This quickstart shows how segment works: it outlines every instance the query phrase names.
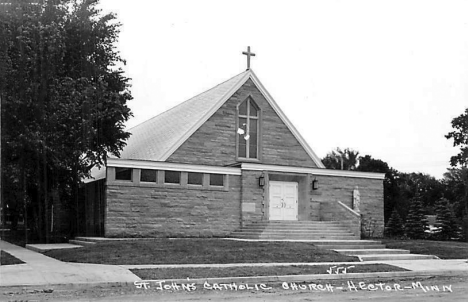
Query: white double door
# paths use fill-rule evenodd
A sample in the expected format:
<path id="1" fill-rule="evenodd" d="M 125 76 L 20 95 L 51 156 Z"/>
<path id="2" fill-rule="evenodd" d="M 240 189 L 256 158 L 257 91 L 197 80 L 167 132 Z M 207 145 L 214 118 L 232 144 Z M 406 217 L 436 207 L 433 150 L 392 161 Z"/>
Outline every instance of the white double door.
<path id="1" fill-rule="evenodd" d="M 294 182 L 269 181 L 269 220 L 297 220 L 298 210 L 298 183 Z"/>

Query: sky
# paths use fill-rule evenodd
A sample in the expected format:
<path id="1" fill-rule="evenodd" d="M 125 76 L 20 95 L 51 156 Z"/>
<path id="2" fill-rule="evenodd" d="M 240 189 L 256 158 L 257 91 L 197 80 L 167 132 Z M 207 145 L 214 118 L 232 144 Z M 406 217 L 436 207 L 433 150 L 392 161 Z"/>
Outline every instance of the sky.
<path id="1" fill-rule="evenodd" d="M 468 1 L 431 0 L 415 1 L 354 1 L 296 1 L 224 0 L 211 1 L 100 0 L 100 7 L 105 12 L 114 12 L 122 25 L 117 47 L 127 64 L 124 69 L 132 84 L 131 91 L 134 99 L 128 103 L 134 115 L 126 124 L 130 128 L 246 70 L 246 56 L 242 55 L 249 45 L 256 56 L 251 59 L 251 67 L 270 94 L 318 156 L 322 158 L 336 147 L 349 148 L 382 160 L 400 172 L 423 172 L 440 179 L 449 167 L 449 159 L 459 151 L 445 135 L 452 130 L 451 121 L 468 107 Z"/>

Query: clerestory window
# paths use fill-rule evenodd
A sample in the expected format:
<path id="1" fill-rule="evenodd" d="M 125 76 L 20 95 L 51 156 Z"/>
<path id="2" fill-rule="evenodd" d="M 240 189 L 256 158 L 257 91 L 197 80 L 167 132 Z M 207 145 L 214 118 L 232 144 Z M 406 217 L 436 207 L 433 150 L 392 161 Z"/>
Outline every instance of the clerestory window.
<path id="1" fill-rule="evenodd" d="M 258 158 L 259 148 L 259 109 L 251 97 L 249 97 L 243 102 L 239 105 L 238 110 L 238 158 L 256 159 Z"/>

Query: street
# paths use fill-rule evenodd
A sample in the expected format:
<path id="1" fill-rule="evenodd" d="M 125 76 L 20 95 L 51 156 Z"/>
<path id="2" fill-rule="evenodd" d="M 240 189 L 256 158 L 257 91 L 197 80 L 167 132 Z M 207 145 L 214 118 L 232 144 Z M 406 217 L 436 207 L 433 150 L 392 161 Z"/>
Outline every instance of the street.
<path id="1" fill-rule="evenodd" d="M 439 301 L 443 299 L 451 301 L 465 301 L 468 294 L 468 276 L 462 277 L 439 277 L 399 280 L 364 280 L 306 283 L 252 284 L 247 285 L 230 283 L 231 284 L 211 284 L 197 285 L 196 289 L 188 286 L 151 282 L 149 288 L 123 287 L 94 287 L 74 289 L 73 288 L 63 289 L 55 288 L 52 293 L 37 292 L 33 293 L 34 289 L 13 289 L 1 288 L 0 301 L 155 301 L 358 301 L 369 300 L 390 301 Z"/>

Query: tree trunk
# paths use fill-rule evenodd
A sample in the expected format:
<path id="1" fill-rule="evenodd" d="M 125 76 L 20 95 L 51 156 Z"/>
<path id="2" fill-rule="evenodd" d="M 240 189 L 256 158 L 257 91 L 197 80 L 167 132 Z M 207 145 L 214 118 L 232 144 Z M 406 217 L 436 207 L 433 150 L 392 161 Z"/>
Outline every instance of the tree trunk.
<path id="1" fill-rule="evenodd" d="M 44 206 L 44 213 L 45 235 L 46 243 L 50 243 L 49 222 L 49 210 L 48 205 L 49 203 L 48 188 L 47 157 L 45 146 L 44 145 L 43 154 L 43 174 L 44 180 L 43 178 Z"/>
<path id="2" fill-rule="evenodd" d="M 465 187 L 465 191 L 464 202 L 465 206 L 464 211 L 464 215 L 462 219 L 462 224 L 463 222 L 462 229 L 465 241 L 468 242 L 468 167 L 464 167 L 466 168 L 461 168 L 463 169 L 463 173 L 462 173 L 464 181 Z"/>
<path id="3" fill-rule="evenodd" d="M 37 165 L 36 169 L 37 173 L 35 176 L 37 177 L 37 184 L 36 191 L 37 189 L 37 194 L 35 202 L 36 208 L 37 232 L 37 236 L 41 243 L 45 241 L 44 222 L 44 213 L 43 204 L 44 206 L 43 199 L 44 194 L 43 189 L 44 189 L 43 184 L 43 173 L 40 173 L 42 169 L 41 170 L 42 167 L 41 162 L 39 158 L 37 158 Z"/>

